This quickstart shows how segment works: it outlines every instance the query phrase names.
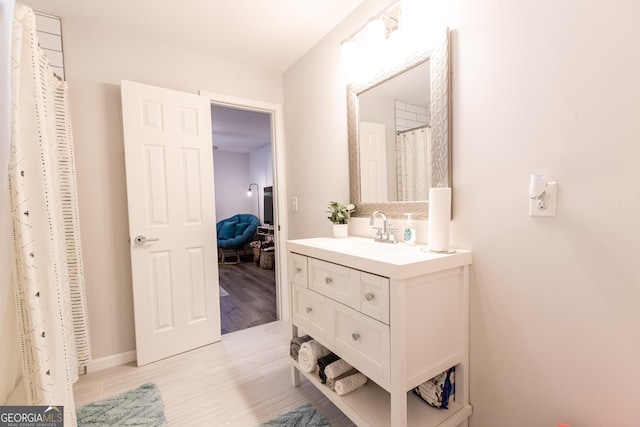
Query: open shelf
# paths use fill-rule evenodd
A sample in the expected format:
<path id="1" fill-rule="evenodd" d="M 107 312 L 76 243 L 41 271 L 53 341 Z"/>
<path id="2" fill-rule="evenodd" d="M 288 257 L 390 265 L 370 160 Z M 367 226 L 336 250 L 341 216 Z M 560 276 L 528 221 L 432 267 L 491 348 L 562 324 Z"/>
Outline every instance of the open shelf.
<path id="1" fill-rule="evenodd" d="M 391 425 L 390 402 L 390 396 L 388 392 L 370 380 L 362 387 L 348 394 L 341 396 L 334 392 L 315 375 L 300 370 L 295 360 L 292 365 L 320 391 L 358 426 L 387 427 Z M 449 409 L 438 409 L 430 406 L 413 393 L 408 392 L 407 399 L 407 426 L 442 427 L 455 427 L 471 415 L 472 409 L 470 405 L 462 406 L 454 402 L 449 402 Z"/>

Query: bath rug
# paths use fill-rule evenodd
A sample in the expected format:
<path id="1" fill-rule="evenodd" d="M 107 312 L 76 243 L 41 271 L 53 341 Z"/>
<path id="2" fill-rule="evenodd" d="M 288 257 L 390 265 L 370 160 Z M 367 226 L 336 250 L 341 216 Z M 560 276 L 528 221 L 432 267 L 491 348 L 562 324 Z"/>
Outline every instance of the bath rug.
<path id="1" fill-rule="evenodd" d="M 330 427 L 329 422 L 325 419 L 323 415 L 318 412 L 309 404 L 305 404 L 291 411 L 281 415 L 274 419 L 265 423 L 260 424 L 258 427 Z"/>
<path id="2" fill-rule="evenodd" d="M 164 411 L 164 406 L 161 395 L 156 385 L 152 383 L 147 383 L 135 389 L 113 397 L 85 405 L 77 410 L 77 421 L 78 427 L 116 426 L 139 427 L 168 427 Z"/>

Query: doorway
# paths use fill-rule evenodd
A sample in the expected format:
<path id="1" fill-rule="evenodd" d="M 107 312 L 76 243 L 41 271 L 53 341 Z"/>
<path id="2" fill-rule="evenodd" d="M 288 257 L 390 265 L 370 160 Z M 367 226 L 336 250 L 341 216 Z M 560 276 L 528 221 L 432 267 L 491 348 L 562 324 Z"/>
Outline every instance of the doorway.
<path id="1" fill-rule="evenodd" d="M 277 308 L 274 222 L 272 191 L 274 183 L 273 164 L 272 113 L 247 109 L 240 106 L 231 106 L 212 103 L 211 113 L 216 209 L 216 220 L 220 226 L 225 222 L 251 221 L 250 232 L 236 233 L 234 248 L 219 247 L 219 267 L 221 332 L 225 334 L 278 320 Z"/>

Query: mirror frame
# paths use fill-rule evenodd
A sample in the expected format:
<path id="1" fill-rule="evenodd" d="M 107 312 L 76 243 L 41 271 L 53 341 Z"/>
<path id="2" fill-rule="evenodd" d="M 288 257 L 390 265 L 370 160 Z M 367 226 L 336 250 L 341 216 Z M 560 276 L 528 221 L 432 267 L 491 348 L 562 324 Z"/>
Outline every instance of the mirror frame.
<path id="1" fill-rule="evenodd" d="M 448 28 L 441 33 L 432 47 L 415 51 L 396 64 L 391 64 L 375 76 L 366 81 L 351 83 L 347 88 L 347 114 L 350 186 L 350 200 L 356 207 L 353 217 L 369 217 L 375 210 L 381 210 L 390 218 L 404 218 L 405 213 L 412 213 L 412 219 L 428 219 L 428 201 L 361 202 L 361 193 L 358 129 L 359 118 L 358 95 L 428 60 L 430 61 L 430 92 L 433 151 L 431 170 L 432 182 L 438 186 L 451 187 L 451 154 L 449 107 L 449 32 Z"/>

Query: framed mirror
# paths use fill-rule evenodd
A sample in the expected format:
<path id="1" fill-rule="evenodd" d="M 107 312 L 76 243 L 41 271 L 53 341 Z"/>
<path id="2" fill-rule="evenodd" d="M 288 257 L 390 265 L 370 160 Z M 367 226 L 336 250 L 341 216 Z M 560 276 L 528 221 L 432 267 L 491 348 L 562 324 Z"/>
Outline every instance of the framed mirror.
<path id="1" fill-rule="evenodd" d="M 426 219 L 428 215 L 428 199 L 429 187 L 451 187 L 451 174 L 449 114 L 449 33 L 447 28 L 439 34 L 439 39 L 429 48 L 413 52 L 366 81 L 352 83 L 347 88 L 347 112 L 350 180 L 350 200 L 357 206 L 353 216 L 369 216 L 376 210 L 381 210 L 390 218 L 404 218 L 405 213 L 412 213 L 412 218 Z"/>

